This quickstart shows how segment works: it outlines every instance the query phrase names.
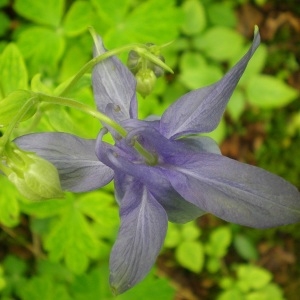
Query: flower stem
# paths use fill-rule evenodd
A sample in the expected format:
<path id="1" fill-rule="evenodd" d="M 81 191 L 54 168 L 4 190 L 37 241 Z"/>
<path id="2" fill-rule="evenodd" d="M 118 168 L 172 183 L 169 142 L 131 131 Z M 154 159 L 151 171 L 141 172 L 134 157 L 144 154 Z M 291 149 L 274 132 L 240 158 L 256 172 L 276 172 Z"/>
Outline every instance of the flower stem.
<path id="1" fill-rule="evenodd" d="M 14 129 L 17 125 L 23 118 L 33 105 L 35 105 L 37 101 L 37 96 L 35 95 L 28 99 L 15 116 L 11 122 L 8 126 L 2 137 L 0 139 L 0 155 L 1 155 Z"/>
<path id="2" fill-rule="evenodd" d="M 44 102 L 66 106 L 77 109 L 86 113 L 100 120 L 103 125 L 107 125 L 112 128 L 117 132 L 124 138 L 126 137 L 128 133 L 126 129 L 112 119 L 100 112 L 87 105 L 72 99 L 63 97 L 50 96 L 45 94 L 38 94 L 39 100 Z M 147 164 L 151 165 L 155 165 L 157 162 L 157 158 L 153 154 L 148 151 L 139 143 L 135 141 L 133 146 L 140 155 L 144 157 Z"/>
<path id="3" fill-rule="evenodd" d="M 140 54 L 141 57 L 145 57 L 169 72 L 173 73 L 172 69 L 148 50 L 148 46 L 144 44 L 136 43 L 132 43 L 134 44 L 130 44 L 111 50 L 109 50 L 95 57 L 85 64 L 71 80 L 69 83 L 57 96 L 63 96 L 67 95 L 69 91 L 73 88 L 82 76 L 90 70 L 98 63 L 106 59 L 121 53 L 127 51 L 133 50 Z M 96 33 L 92 28 L 90 31 L 94 41 L 94 43 L 97 47 L 98 42 L 97 41 L 98 38 Z"/>

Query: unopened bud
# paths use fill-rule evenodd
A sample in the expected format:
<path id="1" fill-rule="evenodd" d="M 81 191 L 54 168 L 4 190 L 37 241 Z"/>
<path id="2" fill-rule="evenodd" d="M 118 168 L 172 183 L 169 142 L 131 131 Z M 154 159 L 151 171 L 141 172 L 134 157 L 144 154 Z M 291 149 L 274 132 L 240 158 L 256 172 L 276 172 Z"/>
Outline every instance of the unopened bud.
<path id="1" fill-rule="evenodd" d="M 156 77 L 153 71 L 149 69 L 144 70 L 140 69 L 136 75 L 137 86 L 136 88 L 137 90 L 144 98 L 149 95 L 152 91 L 155 85 L 156 79 Z"/>
<path id="2" fill-rule="evenodd" d="M 24 151 L 19 149 L 14 146 L 6 154 L 6 174 L 8 178 L 17 188 L 23 196 L 31 200 L 41 200 L 45 199 L 58 198 L 63 196 L 63 192 L 61 188 L 58 172 L 54 165 L 33 153 Z"/>

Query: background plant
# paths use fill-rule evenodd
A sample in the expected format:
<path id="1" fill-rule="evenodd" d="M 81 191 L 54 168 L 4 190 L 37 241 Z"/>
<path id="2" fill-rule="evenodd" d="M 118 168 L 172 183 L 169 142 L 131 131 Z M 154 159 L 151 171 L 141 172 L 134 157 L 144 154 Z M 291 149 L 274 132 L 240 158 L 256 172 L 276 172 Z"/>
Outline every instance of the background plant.
<path id="1" fill-rule="evenodd" d="M 295 9 L 294 17 L 300 19 L 292 1 L 287 1 L 284 7 L 276 6 L 275 1 L 245 1 L 190 0 L 182 1 L 156 0 L 139 1 L 135 0 L 107 1 L 98 0 L 80 1 L 49 0 L 44 3 L 32 0 L 17 0 L 13 2 L 0 0 L 0 110 L 7 108 L 7 98 L 13 91 L 30 87 L 34 90 L 55 94 L 76 71 L 91 58 L 92 41 L 86 29 L 92 25 L 103 38 L 108 49 L 132 42 L 152 42 L 158 44 L 174 41 L 163 53 L 168 63 L 175 71 L 175 75 L 166 74 L 158 83 L 153 93 L 145 99 L 139 98 L 139 113 L 142 117 L 152 114 L 160 114 L 171 103 L 186 91 L 216 82 L 244 52 L 249 42 L 248 36 L 237 29 L 242 25 L 251 27 L 251 33 L 255 24 L 246 24 L 237 16 L 247 4 L 266 15 L 269 7 L 274 7 L 280 12 L 285 9 L 291 12 Z M 107 282 L 109 253 L 118 228 L 118 213 L 112 194 L 113 186 L 88 194 L 67 194 L 65 199 L 34 203 L 22 198 L 6 178 L 0 176 L 0 245 L 0 299 L 112 299 Z M 258 231 L 222 222 L 211 216 L 206 216 L 199 221 L 180 226 L 170 224 L 167 241 L 154 271 L 138 286 L 117 299 L 153 299 L 155 294 L 164 299 L 209 299 L 217 296 L 221 299 L 237 294 L 245 299 L 256 299 L 262 292 L 266 299 L 281 299 L 285 296 L 292 300 L 300 292 L 299 275 L 299 225 L 270 230 Z M 298 151 L 300 142 L 299 83 L 295 80 L 299 67 L 296 50 L 290 46 L 289 39 L 299 46 L 299 41 L 293 37 L 293 28 L 284 25 L 271 40 L 266 39 L 255 55 L 231 100 L 223 121 L 212 136 L 222 145 L 223 153 L 237 159 L 257 164 L 278 174 L 300 187 L 299 180 L 300 166 Z M 44 106 L 42 111 L 15 131 L 17 135 L 34 130 L 71 132 L 86 137 L 95 137 L 99 128 L 98 122 L 76 111 L 65 108 Z M 71 96 L 93 106 L 89 76 L 86 75 Z M 247 272 L 256 274 L 258 286 L 251 286 L 252 279 L 244 276 Z M 266 260 L 268 255 L 278 262 L 277 270 Z M 182 273 L 188 281 L 180 280 Z M 187 289 L 189 297 L 182 296 Z M 280 48 L 282 42 L 289 46 Z M 279 274 L 283 268 L 285 277 Z M 22 100 L 22 94 L 16 98 Z"/>

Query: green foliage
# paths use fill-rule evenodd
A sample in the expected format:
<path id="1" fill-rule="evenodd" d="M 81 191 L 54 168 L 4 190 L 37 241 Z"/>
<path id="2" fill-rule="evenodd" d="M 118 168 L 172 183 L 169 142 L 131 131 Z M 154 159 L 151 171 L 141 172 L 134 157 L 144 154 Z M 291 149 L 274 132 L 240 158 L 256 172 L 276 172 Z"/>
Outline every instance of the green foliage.
<path id="1" fill-rule="evenodd" d="M 28 89 L 28 78 L 27 71 L 22 54 L 18 48 L 14 43 L 9 43 L 5 48 L 2 53 L 0 57 L 0 90 L 3 98 L 10 93 L 18 89 Z"/>
<path id="2" fill-rule="evenodd" d="M 220 285 L 223 289 L 223 292 L 218 296 L 217 300 L 226 300 L 233 299 L 240 300 L 245 299 L 249 300 L 268 299 L 284 300 L 283 293 L 279 286 L 271 282 L 272 276 L 270 272 L 260 267 L 253 265 L 238 265 L 236 268 L 236 279 L 229 277 L 225 277 L 220 281 Z"/>
<path id="3" fill-rule="evenodd" d="M 175 1 L 163 0 L 130 0 L 112 1 L 102 0 L 50 1 L 22 0 L 10 1 L 0 0 L 0 55 L 0 138 L 21 106 L 30 96 L 29 87 L 32 91 L 58 96 L 73 75 L 92 57 L 92 41 L 86 30 L 92 25 L 102 37 L 108 50 L 127 43 L 148 42 L 159 44 L 174 42 L 162 50 L 167 62 L 176 72 L 159 79 L 151 95 L 144 99 L 139 99 L 139 116 L 146 117 L 153 114 L 161 115 L 165 108 L 187 91 L 215 83 L 243 55 L 248 45 L 244 36 L 237 32 L 238 22 L 235 11 L 236 1 L 198 0 Z M 119 221 L 117 208 L 111 193 L 112 187 L 85 194 L 67 194 L 64 199 L 54 199 L 43 202 L 33 202 L 23 198 L 5 177 L 0 176 L 0 226 L 10 228 L 15 237 L 9 237 L 3 229 L 0 236 L 0 243 L 8 243 L 1 252 L 4 258 L 0 268 L 0 280 L 1 300 L 16 299 L 26 300 L 45 299 L 107 300 L 174 299 L 174 290 L 169 284 L 169 279 L 158 278 L 153 270 L 144 281 L 124 295 L 113 298 L 108 285 L 108 266 L 109 254 L 116 235 Z M 283 299 L 283 292 L 272 280 L 271 272 L 248 263 L 256 263 L 260 257 L 256 246 L 267 233 L 249 235 L 249 231 L 226 226 L 199 228 L 194 221 L 184 225 L 177 225 L 170 223 L 164 249 L 173 253 L 173 265 L 204 276 L 215 283 L 220 292 L 218 299 L 224 300 L 229 299 Z M 299 99 L 299 91 L 289 85 L 286 79 L 290 71 L 298 69 L 297 59 L 290 53 L 289 59 L 294 67 L 288 67 L 281 52 L 277 59 L 281 64 L 291 69 L 283 71 L 268 69 L 268 76 L 263 73 L 273 54 L 269 45 L 262 44 L 250 62 L 228 105 L 227 112 L 235 128 L 242 127 L 245 115 L 249 120 L 253 114 L 259 114 L 258 119 L 268 123 L 265 140 L 257 155 L 259 164 L 299 185 L 300 164 L 298 158 L 300 125 L 299 106 L 294 99 Z M 30 111 L 24 116 L 21 126 L 14 131 L 14 136 L 34 131 L 62 131 L 76 134 L 88 138 L 95 138 L 100 126 L 98 121 L 72 109 L 43 105 L 36 110 Z M 67 95 L 89 105 L 94 106 L 90 83 L 90 75 L 86 74 Z M 33 249 L 32 240 L 22 235 L 23 227 L 39 246 L 28 260 L 18 258 L 9 254 L 11 241 L 21 249 Z M 211 136 L 220 144 L 232 130 L 224 118 Z M 296 227 L 288 233 L 294 237 L 300 231 Z M 234 261 L 245 262 L 234 267 Z M 260 5 L 266 1 L 254 1 Z"/>
<path id="4" fill-rule="evenodd" d="M 299 92 L 295 89 L 289 86 L 280 80 L 271 76 L 265 75 L 257 75 L 251 79 L 247 87 L 247 95 L 250 103 L 263 108 L 276 108 L 285 106 L 298 97 L 299 97 Z"/>
<path id="5" fill-rule="evenodd" d="M 175 248 L 175 257 L 178 263 L 185 268 L 193 272 L 198 273 L 202 270 L 204 262 L 204 248 L 202 243 L 198 239 L 201 233 L 200 229 L 196 226 L 194 222 L 190 222 L 184 225 L 177 225 L 170 223 L 165 242 L 165 247 L 171 248 Z"/>

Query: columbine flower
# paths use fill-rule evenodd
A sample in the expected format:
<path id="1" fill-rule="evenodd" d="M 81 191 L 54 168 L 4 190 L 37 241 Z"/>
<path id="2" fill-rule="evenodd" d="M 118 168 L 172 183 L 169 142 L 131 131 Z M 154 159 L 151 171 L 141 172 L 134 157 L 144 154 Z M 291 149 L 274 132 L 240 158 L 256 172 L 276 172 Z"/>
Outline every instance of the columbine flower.
<path id="1" fill-rule="evenodd" d="M 65 133 L 39 133 L 18 138 L 17 142 L 20 147 L 33 151 L 52 162 L 58 168 L 63 188 L 75 192 L 86 191 L 98 188 L 106 184 L 114 178 L 116 199 L 120 207 L 121 227 L 110 257 L 110 282 L 115 293 L 121 293 L 132 287 L 144 277 L 153 265 L 164 241 L 168 221 L 182 223 L 192 220 L 208 212 L 228 221 L 252 227 L 263 228 L 298 222 L 300 218 L 300 194 L 294 186 L 281 178 L 259 168 L 235 161 L 221 155 L 219 148 L 213 140 L 207 137 L 192 135 L 212 131 L 218 124 L 230 97 L 247 64 L 260 42 L 260 34 L 256 33 L 251 47 L 242 59 L 218 82 L 207 87 L 193 91 L 183 96 L 167 109 L 159 120 L 137 120 L 136 82 L 132 74 L 116 57 L 110 58 L 98 64 L 93 70 L 93 85 L 95 98 L 98 109 L 122 125 L 129 133 L 124 139 L 108 127 L 116 139 L 115 146 L 102 142 L 103 129 L 96 140 L 87 140 Z M 150 164 L 134 148 L 136 141 L 155 158 Z M 100 37 L 95 48 L 95 56 L 105 52 Z"/>

